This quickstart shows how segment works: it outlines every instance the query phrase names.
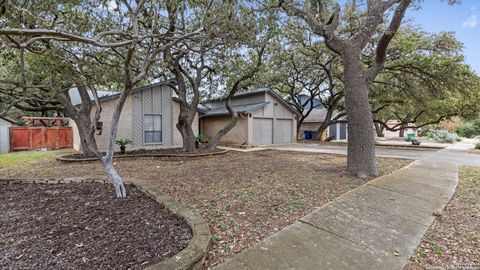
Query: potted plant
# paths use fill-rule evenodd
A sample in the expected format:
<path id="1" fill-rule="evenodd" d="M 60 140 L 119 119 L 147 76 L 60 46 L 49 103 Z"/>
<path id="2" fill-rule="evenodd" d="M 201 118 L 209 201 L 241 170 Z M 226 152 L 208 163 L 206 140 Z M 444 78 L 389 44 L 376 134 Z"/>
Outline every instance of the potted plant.
<path id="1" fill-rule="evenodd" d="M 196 140 L 195 144 L 197 149 L 201 147 L 199 146 L 202 144 L 207 144 L 209 141 L 208 137 L 206 137 L 206 136 L 202 134 L 199 134 L 196 136 Z"/>
<path id="2" fill-rule="evenodd" d="M 129 139 L 117 139 L 116 142 L 116 144 L 120 146 L 120 150 L 121 154 L 125 154 L 126 146 L 126 145 L 134 143 Z"/>

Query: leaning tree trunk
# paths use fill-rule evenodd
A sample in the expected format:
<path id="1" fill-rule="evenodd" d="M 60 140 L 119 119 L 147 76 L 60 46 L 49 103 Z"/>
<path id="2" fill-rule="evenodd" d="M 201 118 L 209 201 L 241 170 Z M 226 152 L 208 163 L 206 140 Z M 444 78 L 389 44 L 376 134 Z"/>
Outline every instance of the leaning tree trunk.
<path id="1" fill-rule="evenodd" d="M 316 132 L 314 137 L 313 140 L 318 141 L 320 141 L 322 137 L 322 134 L 326 131 L 328 127 L 331 123 L 329 120 L 325 120 L 319 127 Z"/>
<path id="2" fill-rule="evenodd" d="M 326 115 L 324 120 L 317 130 L 315 135 L 313 139 L 316 141 L 320 141 L 322 135 L 325 131 L 332 123 L 331 119 L 332 119 L 333 110 L 329 108 Z"/>
<path id="3" fill-rule="evenodd" d="M 121 114 L 126 98 L 131 91 L 131 86 L 129 89 L 125 89 L 121 94 L 116 104 L 114 113 L 112 117 L 111 129 L 109 135 L 108 148 L 105 156 L 102 157 L 101 160 L 105 173 L 107 177 L 113 184 L 118 198 L 126 197 L 126 190 L 122 179 L 113 166 L 112 162 L 115 149 L 115 144 L 117 133 L 119 121 Z"/>
<path id="4" fill-rule="evenodd" d="M 373 118 L 368 97 L 368 85 L 365 76 L 363 64 L 360 53 L 353 52 L 344 57 L 344 70 L 345 98 L 348 127 L 348 145 L 347 168 L 349 172 L 360 178 L 367 178 L 379 176 L 375 156 L 375 145 L 373 129 Z"/>
<path id="5" fill-rule="evenodd" d="M 226 107 L 231 116 L 231 121 L 224 127 L 215 134 L 207 146 L 207 149 L 211 150 L 215 148 L 218 144 L 223 136 L 224 136 L 231 130 L 235 127 L 238 121 L 238 114 L 233 108 L 231 105 L 231 100 L 238 88 L 238 87 L 233 91 L 231 91 L 226 102 Z"/>

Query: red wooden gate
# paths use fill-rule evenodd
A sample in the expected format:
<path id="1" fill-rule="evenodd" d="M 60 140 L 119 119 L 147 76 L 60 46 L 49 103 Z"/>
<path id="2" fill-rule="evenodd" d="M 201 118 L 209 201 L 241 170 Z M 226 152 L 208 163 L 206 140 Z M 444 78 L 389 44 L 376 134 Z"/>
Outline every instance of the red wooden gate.
<path id="1" fill-rule="evenodd" d="M 10 141 L 11 151 L 43 149 L 50 149 L 69 148 L 73 146 L 72 127 L 10 127 Z"/>

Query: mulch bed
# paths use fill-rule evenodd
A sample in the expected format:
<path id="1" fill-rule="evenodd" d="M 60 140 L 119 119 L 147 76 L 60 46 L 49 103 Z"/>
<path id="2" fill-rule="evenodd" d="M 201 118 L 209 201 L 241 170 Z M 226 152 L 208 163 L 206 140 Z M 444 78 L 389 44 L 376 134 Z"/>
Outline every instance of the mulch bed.
<path id="1" fill-rule="evenodd" d="M 205 157 L 198 159 L 182 159 L 174 162 L 170 159 L 152 158 L 118 159 L 113 164 L 120 174 L 130 180 L 138 179 L 150 183 L 184 205 L 197 211 L 209 224 L 213 237 L 213 241 L 202 269 L 209 269 L 291 224 L 316 208 L 365 183 L 346 172 L 346 156 L 266 150 L 246 153 L 231 151 L 223 155 Z M 0 178 L 60 178 L 80 176 L 96 179 L 105 176 L 102 167 L 98 162 L 63 163 L 51 160 L 35 164 L 35 169 L 27 166 L 14 169 L 0 169 Z M 379 158 L 378 163 L 382 173 L 389 173 L 412 162 L 408 160 Z"/>
<path id="2" fill-rule="evenodd" d="M 222 149 L 217 149 L 209 150 L 202 148 L 196 149 L 195 153 L 187 153 L 182 150 L 182 148 L 166 148 L 164 149 L 138 149 L 126 151 L 126 153 L 122 155 L 119 151 L 114 153 L 114 157 L 137 156 L 151 156 L 160 155 L 158 156 L 166 155 L 179 156 L 183 155 L 187 156 L 196 155 L 205 155 L 219 153 L 226 151 Z M 65 155 L 60 158 L 67 159 L 76 159 L 80 160 L 85 159 L 96 159 L 96 156 L 86 155 L 78 153 L 75 154 Z M 104 151 L 102 154 L 105 155 Z"/>
<path id="3" fill-rule="evenodd" d="M 127 186 L 128 197 L 120 199 L 114 197 L 113 187 L 109 184 L 95 183 L 70 183 L 66 184 L 18 184 L 0 185 L 0 269 L 141 269 L 164 260 L 176 254 L 187 246 L 191 238 L 190 226 L 131 184 Z"/>
<path id="4" fill-rule="evenodd" d="M 480 269 L 480 168 L 463 167 L 460 171 L 459 182 L 457 189 L 453 197 L 444 210 L 443 215 L 435 220 L 428 230 L 404 270 L 437 269 Z"/>

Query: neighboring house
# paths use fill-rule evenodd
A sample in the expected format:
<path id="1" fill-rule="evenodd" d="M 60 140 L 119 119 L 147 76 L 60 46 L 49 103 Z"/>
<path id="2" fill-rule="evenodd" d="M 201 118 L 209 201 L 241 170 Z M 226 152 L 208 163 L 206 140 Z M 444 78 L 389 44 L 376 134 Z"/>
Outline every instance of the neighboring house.
<path id="1" fill-rule="evenodd" d="M 400 131 L 390 131 L 386 129 L 384 129 L 384 137 L 387 138 L 399 138 L 400 136 Z M 407 128 L 404 129 L 404 135 L 405 137 L 407 133 L 414 133 L 416 137 L 417 135 L 417 129 L 414 124 L 410 123 Z M 388 120 L 385 124 L 391 128 L 392 128 L 396 126 L 402 122 L 398 120 Z"/>
<path id="2" fill-rule="evenodd" d="M 324 121 L 326 116 L 327 110 L 324 108 L 319 99 L 315 98 L 313 101 L 313 108 L 308 115 L 304 120 L 300 126 L 298 134 L 298 139 L 305 140 L 311 140 L 316 132 L 320 126 Z M 303 104 L 307 104 L 304 106 L 305 114 L 312 107 L 308 99 L 311 98 L 307 95 L 300 95 L 298 100 Z M 327 131 L 325 131 L 321 138 L 323 141 L 327 136 Z"/>
<path id="3" fill-rule="evenodd" d="M 335 140 L 347 140 L 348 138 L 348 127 L 347 123 L 335 123 L 337 124 L 333 124 L 328 127 L 328 136 L 326 137 L 332 137 L 334 141 Z"/>
<path id="4" fill-rule="evenodd" d="M 15 121 L 12 120 L 6 117 L 0 116 L 0 153 L 5 153 L 10 152 L 10 127 L 14 125 L 15 125 Z"/>
<path id="5" fill-rule="evenodd" d="M 133 140 L 132 148 L 144 148 L 155 147 L 159 148 L 181 146 L 182 144 L 182 139 L 181 135 L 175 126 L 178 121 L 178 117 L 180 109 L 178 103 L 174 101 L 172 88 L 165 82 L 161 82 L 135 89 L 127 96 L 118 125 L 117 138 L 123 138 Z M 96 131 L 95 136 L 98 147 L 101 151 L 107 149 L 112 118 L 117 100 L 120 95 L 119 91 L 115 93 L 108 92 L 108 94 L 103 95 L 99 98 L 102 108 L 100 121 L 103 129 Z M 80 140 L 77 128 L 73 120 L 72 122 L 74 138 L 74 149 L 79 150 L 80 146 Z M 195 133 L 198 134 L 198 117 L 197 115 L 192 127 Z M 95 113 L 95 105 L 92 105 L 92 118 Z"/>
<path id="6" fill-rule="evenodd" d="M 222 138 L 220 144 L 243 145 L 263 145 L 283 143 L 291 143 L 296 141 L 296 124 L 299 114 L 280 96 L 273 91 L 268 89 L 261 89 L 259 90 L 237 94 L 232 99 L 231 103 L 233 107 L 239 115 L 238 121 L 235 127 Z M 213 137 L 216 133 L 230 122 L 231 117 L 227 110 L 225 105 L 226 101 L 222 99 L 213 99 L 204 102 L 200 108 L 200 130 L 202 134 L 208 137 Z"/>

